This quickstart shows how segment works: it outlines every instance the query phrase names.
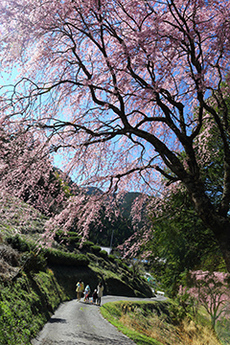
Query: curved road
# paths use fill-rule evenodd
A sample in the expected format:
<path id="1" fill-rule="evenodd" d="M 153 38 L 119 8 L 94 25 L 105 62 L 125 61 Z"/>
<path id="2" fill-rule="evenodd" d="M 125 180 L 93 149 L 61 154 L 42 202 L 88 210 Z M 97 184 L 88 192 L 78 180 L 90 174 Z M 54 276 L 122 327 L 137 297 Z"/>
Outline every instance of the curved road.
<path id="1" fill-rule="evenodd" d="M 49 321 L 35 339 L 30 342 L 34 345 L 114 345 L 134 345 L 134 342 L 120 332 L 106 320 L 102 316 L 98 306 L 91 304 L 87 304 L 81 301 L 79 303 L 75 298 L 74 300 L 61 304 Z M 102 299 L 102 303 L 123 300 L 141 300 L 139 298 L 135 298 L 116 296 L 104 296 Z M 163 296 L 150 299 L 141 299 L 149 301 L 166 299 Z"/>

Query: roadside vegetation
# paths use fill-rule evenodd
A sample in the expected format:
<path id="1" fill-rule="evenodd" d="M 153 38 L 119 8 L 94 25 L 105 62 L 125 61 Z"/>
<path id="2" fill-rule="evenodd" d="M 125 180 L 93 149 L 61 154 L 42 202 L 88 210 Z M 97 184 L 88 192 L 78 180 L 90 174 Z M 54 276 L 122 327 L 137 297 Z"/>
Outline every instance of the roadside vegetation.
<path id="1" fill-rule="evenodd" d="M 218 339 L 216 335 L 211 328 L 206 316 L 198 314 L 196 317 L 188 312 L 181 313 L 181 306 L 169 300 L 162 302 L 132 302 L 132 303 L 123 301 L 105 304 L 101 308 L 102 315 L 116 327 L 130 338 L 138 345 L 164 345 L 168 344 L 173 345 L 202 345 L 206 344 L 211 345 L 220 345 L 222 344 Z"/>
<path id="2" fill-rule="evenodd" d="M 51 316 L 60 303 L 68 298 L 65 292 L 57 282 L 53 273 L 50 269 L 45 272 L 41 272 L 33 273 L 33 275 L 22 272 L 14 281 L 0 280 L 0 345 L 10 345 L 14 344 L 21 345 L 25 345 L 30 344 L 30 340 L 35 337 L 44 324 L 48 321 Z"/>

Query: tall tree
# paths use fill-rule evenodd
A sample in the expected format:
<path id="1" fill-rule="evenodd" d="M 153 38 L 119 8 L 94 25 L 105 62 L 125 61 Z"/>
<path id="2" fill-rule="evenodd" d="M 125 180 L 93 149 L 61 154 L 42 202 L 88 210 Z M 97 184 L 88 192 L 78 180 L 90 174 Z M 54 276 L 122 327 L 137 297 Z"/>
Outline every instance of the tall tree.
<path id="1" fill-rule="evenodd" d="M 1 68 L 9 68 L 14 65 L 20 70 L 20 77 L 13 87 L 8 86 L 2 105 L 2 123 L 12 115 L 11 119 L 21 119 L 24 125 L 40 127 L 44 131 L 53 150 L 62 153 L 65 148 L 70 170 L 79 174 L 78 182 L 95 183 L 114 191 L 120 183 L 120 189 L 126 187 L 121 182 L 125 180 L 131 188 L 144 182 L 148 188 L 155 187 L 156 177 L 154 171 L 161 173 L 171 182 L 181 181 L 185 186 L 200 218 L 214 233 L 230 272 L 230 223 L 229 219 L 230 177 L 229 112 L 225 99 L 229 84 L 230 22 L 230 5 L 228 0 L 185 0 L 164 0 L 160 1 L 146 0 L 47 0 L 16 0 L 11 2 L 4 0 L 0 4 L 1 23 Z M 204 164 L 197 156 L 197 140 L 206 117 L 206 126 L 213 125 L 223 148 L 223 176 L 218 202 L 214 203 L 208 192 L 205 179 L 201 172 Z M 193 116 L 193 108 L 197 108 L 197 118 Z M 223 81 L 227 82 L 225 88 L 220 88 Z M 214 102 L 208 101 L 211 94 Z"/>

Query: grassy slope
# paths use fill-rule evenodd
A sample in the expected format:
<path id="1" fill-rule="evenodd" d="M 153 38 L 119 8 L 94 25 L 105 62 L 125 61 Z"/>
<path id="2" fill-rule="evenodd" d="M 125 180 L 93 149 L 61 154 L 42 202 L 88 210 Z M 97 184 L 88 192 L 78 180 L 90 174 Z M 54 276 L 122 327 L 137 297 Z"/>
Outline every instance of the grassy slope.
<path id="1" fill-rule="evenodd" d="M 68 298 L 64 291 L 57 282 L 52 272 L 48 270 L 47 272 L 40 272 L 32 275 L 23 273 L 16 281 L 1 281 L 0 284 L 0 345 L 11 345 L 15 344 L 20 345 L 25 345 L 30 344 L 30 339 L 35 337 L 41 328 L 48 320 L 61 302 Z"/>
<path id="2" fill-rule="evenodd" d="M 185 319 L 182 321 L 175 322 L 175 315 L 171 315 L 170 302 L 142 302 L 132 303 L 122 301 L 124 302 L 108 303 L 101 307 L 101 312 L 104 317 L 121 331 L 129 337 L 138 345 L 161 345 L 165 344 L 176 345 L 222 345 L 211 330 L 210 327 L 202 326 L 191 320 Z"/>

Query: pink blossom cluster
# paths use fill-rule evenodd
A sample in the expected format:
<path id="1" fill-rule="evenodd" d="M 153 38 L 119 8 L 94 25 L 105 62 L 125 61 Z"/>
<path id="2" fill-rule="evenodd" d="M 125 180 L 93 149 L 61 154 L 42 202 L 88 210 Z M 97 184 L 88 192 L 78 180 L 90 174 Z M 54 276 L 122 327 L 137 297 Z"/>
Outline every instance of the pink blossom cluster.
<path id="1" fill-rule="evenodd" d="M 98 215 L 103 203 L 108 219 L 115 208 L 114 195 L 130 190 L 156 196 L 152 201 L 152 210 L 160 215 L 165 200 L 180 183 L 187 188 L 198 212 L 203 204 L 201 215 L 208 225 L 225 223 L 219 217 L 223 215 L 227 220 L 229 208 L 229 179 L 223 179 L 223 199 L 216 211 L 206 191 L 200 172 L 216 155 L 208 140 L 214 124 L 223 143 L 225 161 L 229 160 L 228 117 L 225 99 L 229 87 L 222 88 L 223 81 L 229 86 L 230 28 L 230 2 L 226 0 L 164 0 L 160 1 L 150 0 L 54 0 L 50 1 L 30 0 L 2 0 L 0 4 L 0 59 L 1 67 L 10 73 L 17 70 L 15 84 L 1 86 L 0 113 L 0 123 L 3 127 L 1 142 L 0 170 L 2 189 L 26 200 L 48 214 L 52 203 L 65 203 L 65 192 L 56 194 L 56 182 L 49 184 L 52 167 L 52 158 L 58 156 L 57 161 L 62 170 L 74 177 L 80 191 L 87 186 L 95 186 L 104 192 L 104 202 L 101 196 L 81 193 L 70 198 L 60 213 L 50 222 L 49 227 L 62 226 L 67 229 L 77 222 L 83 237 L 87 236 L 89 225 L 92 220 L 99 221 Z M 144 201 L 139 200 L 133 204 L 133 222 L 140 222 Z M 226 176 L 230 176 L 229 164 L 223 164 Z M 161 175 L 170 182 L 170 187 L 162 182 Z M 217 237 L 220 231 L 216 228 L 212 229 Z M 5 134 L 10 136 L 10 141 L 4 141 Z M 16 125 L 9 129 L 9 121 Z M 133 247 L 136 253 L 138 240 Z M 228 248 L 225 258 L 230 257 Z M 210 103 L 210 96 L 216 100 Z M 216 218 L 209 220 L 210 215 Z"/>
<path id="2" fill-rule="evenodd" d="M 228 67 L 229 26 L 225 19 L 229 13 L 229 6 L 227 1 L 210 1 L 207 7 L 205 1 L 183 2 L 179 0 L 173 2 L 163 1 L 104 1 L 48 1 L 41 4 L 36 0 L 17 0 L 12 3 L 8 1 L 1 1 L 0 11 L 2 22 L 8 25 L 2 25 L 2 46 L 0 59 L 3 66 L 11 68 L 16 62 L 21 75 L 12 99 L 8 99 L 9 112 L 13 101 L 14 110 L 27 112 L 41 127 L 45 125 L 56 125 L 52 138 L 54 146 L 65 148 L 68 168 L 81 178 L 105 186 L 110 176 L 114 176 L 112 182 L 116 185 L 122 175 L 126 180 L 126 185 L 140 186 L 147 182 L 149 186 L 156 187 L 156 175 L 152 173 L 154 165 L 165 166 L 150 142 L 146 147 L 146 140 L 133 134 L 121 137 L 124 124 L 120 115 L 120 99 L 117 94 L 123 97 L 124 106 L 127 111 L 126 117 L 131 127 L 140 129 L 155 136 L 170 147 L 175 152 L 179 152 L 181 145 L 174 127 L 180 120 L 179 111 L 174 111 L 176 106 L 186 105 L 183 122 L 189 133 L 196 129 L 197 124 L 193 117 L 194 108 L 197 104 L 197 82 L 201 90 L 216 88 L 219 82 L 219 71 L 226 72 Z M 197 71 L 188 60 L 187 50 L 190 38 L 196 42 L 195 50 L 203 66 L 202 72 Z M 169 124 L 156 99 L 156 92 L 162 92 L 161 96 L 176 121 Z M 108 142 L 116 137 L 116 146 Z M 126 67 L 129 62 L 133 67 L 133 72 Z M 34 99 L 36 103 L 27 102 L 30 97 Z M 133 173 L 132 179 L 128 178 L 128 171 Z M 25 89 L 27 94 L 23 100 Z M 99 36 L 102 29 L 103 36 Z M 172 97 L 175 101 L 170 103 Z"/>
<path id="3" fill-rule="evenodd" d="M 14 126 L 12 135 L 9 129 L 8 133 L 5 128 L 0 130 L 0 177 L 1 181 L 0 190 L 25 201 L 32 205 L 37 209 L 48 215 L 52 214 L 51 210 L 54 203 L 60 202 L 64 200 L 65 196 L 60 187 L 50 160 L 44 143 L 32 133 L 24 130 L 19 127 Z"/>

